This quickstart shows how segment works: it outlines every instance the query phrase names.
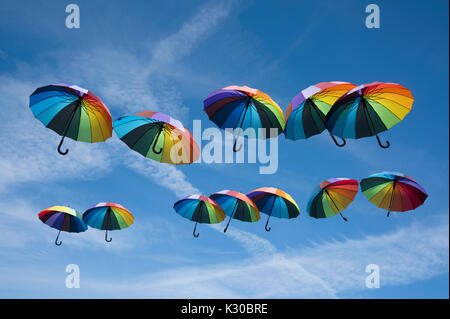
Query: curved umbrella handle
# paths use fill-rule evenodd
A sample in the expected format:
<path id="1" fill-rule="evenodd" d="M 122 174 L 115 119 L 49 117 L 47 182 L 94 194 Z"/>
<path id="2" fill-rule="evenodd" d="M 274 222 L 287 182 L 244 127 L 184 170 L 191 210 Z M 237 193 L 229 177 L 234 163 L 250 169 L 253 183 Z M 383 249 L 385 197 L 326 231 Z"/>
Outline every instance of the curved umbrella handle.
<path id="1" fill-rule="evenodd" d="M 59 154 L 64 155 L 65 155 L 70 151 L 67 149 L 64 151 L 61 150 L 62 145 L 65 138 L 65 136 L 63 136 L 59 144 L 57 149 Z"/>
<path id="2" fill-rule="evenodd" d="M 165 124 L 161 124 L 160 128 L 153 144 L 152 149 L 155 154 L 161 154 L 163 150 L 163 146 L 158 152 L 155 147 L 158 141 L 160 135 L 163 129 L 164 125 Z"/>
<path id="3" fill-rule="evenodd" d="M 265 227 L 265 229 L 268 233 L 269 232 L 271 231 L 271 227 L 268 227 L 269 220 L 270 216 L 267 220 Z"/>
<path id="4" fill-rule="evenodd" d="M 390 147 L 390 143 L 387 139 L 386 141 L 386 144 L 384 145 L 382 144 L 380 139 L 378 135 L 376 135 L 377 140 L 380 147 L 385 149 Z"/>
<path id="5" fill-rule="evenodd" d="M 276 199 L 275 195 L 274 197 L 269 215 L 265 225 L 265 229 L 267 232 L 271 231 L 271 227 L 268 227 L 268 225 L 271 215 L 272 214 L 274 205 L 276 200 Z"/>
<path id="6" fill-rule="evenodd" d="M 197 223 L 198 222 L 196 222 L 193 232 L 193 236 L 197 238 L 198 236 L 199 238 L 199 233 L 197 232 L 196 234 Z"/>
<path id="7" fill-rule="evenodd" d="M 390 215 L 390 209 L 387 214 L 387 217 L 391 216 Z"/>
<path id="8" fill-rule="evenodd" d="M 343 219 L 344 221 L 348 221 L 348 219 L 346 217 L 345 218 L 341 212 L 340 215 Z"/>
<path id="9" fill-rule="evenodd" d="M 342 143 L 339 143 L 336 139 L 334 135 L 330 132 L 330 136 L 331 136 L 335 144 L 339 147 L 344 147 L 346 144 L 346 140 L 344 138 L 340 138 L 342 139 Z"/>
<path id="10" fill-rule="evenodd" d="M 107 239 L 109 238 L 107 238 L 108 232 L 108 230 L 106 230 L 105 237 L 105 241 L 107 242 L 111 242 L 112 240 L 112 238 Z"/>
<path id="11" fill-rule="evenodd" d="M 235 137 L 235 141 L 233 147 L 233 151 L 235 152 L 239 152 L 242 148 L 243 145 L 242 144 L 238 146 L 240 147 L 236 148 L 237 142 L 237 138 L 239 137 Z"/>
<path id="12" fill-rule="evenodd" d="M 60 241 L 58 242 L 59 237 L 61 230 L 59 230 L 58 234 L 55 240 L 55 245 L 60 246 L 62 243 L 62 241 Z"/>

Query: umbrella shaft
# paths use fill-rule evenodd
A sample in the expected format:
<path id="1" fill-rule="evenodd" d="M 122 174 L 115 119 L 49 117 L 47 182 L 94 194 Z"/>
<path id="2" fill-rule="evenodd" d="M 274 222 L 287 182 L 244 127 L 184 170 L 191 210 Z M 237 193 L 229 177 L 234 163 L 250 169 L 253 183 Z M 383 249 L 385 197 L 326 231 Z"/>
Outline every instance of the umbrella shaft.
<path id="1" fill-rule="evenodd" d="M 268 215 L 268 219 L 267 220 L 266 225 L 267 227 L 270 218 L 273 211 L 273 209 L 276 199 L 276 198 L 274 195 L 274 199 L 272 203 L 271 209 Z"/>
<path id="2" fill-rule="evenodd" d="M 225 233 L 226 231 L 227 230 L 232 218 L 233 218 L 236 212 L 238 204 L 238 200 L 236 198 L 236 203 L 231 214 L 225 229 L 224 230 Z"/>
<path id="3" fill-rule="evenodd" d="M 392 203 L 395 191 L 396 181 L 394 178 L 393 184 L 393 188 L 390 200 L 388 215 L 388 217 L 391 210 Z"/>
<path id="4" fill-rule="evenodd" d="M 339 209 L 334 201 L 332 197 L 328 192 L 326 189 L 325 192 L 330 199 L 334 206 L 337 210 L 339 213 Z"/>
<path id="5" fill-rule="evenodd" d="M 250 101 L 250 96 L 247 100 L 245 110 L 242 118 L 238 129 L 238 133 L 236 135 L 236 140 L 235 138 L 234 146 L 236 146 L 237 140 L 237 139 L 239 136 L 246 114 L 249 107 Z"/>

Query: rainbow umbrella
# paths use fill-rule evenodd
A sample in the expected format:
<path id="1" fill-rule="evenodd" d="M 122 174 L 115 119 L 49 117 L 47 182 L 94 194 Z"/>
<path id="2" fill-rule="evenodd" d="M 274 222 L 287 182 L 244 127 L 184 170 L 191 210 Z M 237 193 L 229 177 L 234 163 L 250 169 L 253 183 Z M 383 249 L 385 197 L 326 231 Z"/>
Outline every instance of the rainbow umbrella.
<path id="1" fill-rule="evenodd" d="M 336 145 L 341 147 L 346 145 L 345 138 L 340 145 L 325 125 L 326 117 L 332 106 L 341 96 L 357 85 L 351 84 L 353 83 L 333 81 L 331 82 L 323 82 L 310 86 L 299 93 L 289 104 L 286 110 L 286 126 L 284 131 L 286 138 L 293 140 L 306 139 L 312 136 L 319 134 L 327 129 L 329 133 Z"/>
<path id="2" fill-rule="evenodd" d="M 358 181 L 346 178 L 331 178 L 319 184 L 314 191 L 312 196 L 309 201 L 307 206 L 307 210 L 311 217 L 318 218 L 327 218 L 336 215 L 338 212 L 346 222 L 348 220 L 342 215 L 341 211 L 345 209 L 354 199 L 358 191 Z"/>
<path id="3" fill-rule="evenodd" d="M 63 206 L 53 206 L 41 211 L 38 215 L 39 219 L 45 224 L 60 231 L 58 233 L 54 243 L 58 246 L 62 245 L 62 241 L 58 241 L 61 231 L 78 233 L 86 231 L 88 226 L 83 222 L 81 214 L 69 207 Z"/>
<path id="4" fill-rule="evenodd" d="M 265 227 L 266 231 L 270 231 L 272 227 L 268 227 L 269 220 L 272 215 L 278 218 L 288 218 L 286 219 L 296 218 L 299 214 L 299 207 L 290 195 L 283 191 L 279 189 L 271 187 L 263 187 L 254 190 L 247 194 L 247 195 L 256 205 L 260 211 L 268 215 Z"/>
<path id="5" fill-rule="evenodd" d="M 189 130 L 182 125 L 179 121 L 174 119 L 169 116 L 159 112 L 143 111 L 131 116 L 126 116 L 118 118 L 113 124 L 114 130 L 121 140 L 133 150 L 148 158 L 150 158 L 159 162 L 174 164 L 188 164 L 192 163 L 198 159 L 200 151 L 198 146 Z"/>
<path id="6" fill-rule="evenodd" d="M 130 226 L 134 222 L 134 218 L 130 211 L 118 204 L 109 202 L 102 202 L 90 208 L 83 213 L 83 221 L 88 225 L 94 228 L 102 230 L 106 230 L 105 235 L 105 241 L 111 242 L 112 238 L 108 239 L 107 237 L 108 231 L 117 230 L 123 229 Z"/>
<path id="7" fill-rule="evenodd" d="M 198 223 L 202 223 L 213 224 L 222 222 L 225 218 L 225 214 L 222 208 L 213 200 L 209 198 L 202 195 L 191 195 L 183 198 L 177 201 L 173 206 L 176 212 L 183 217 L 195 222 L 195 226 L 193 232 L 194 237 L 198 237 L 200 233 L 196 233 L 196 228 Z"/>
<path id="8" fill-rule="evenodd" d="M 252 200 L 247 197 L 246 195 L 236 191 L 230 190 L 222 190 L 224 191 L 217 192 L 211 195 L 210 198 L 220 205 L 226 215 L 230 216 L 227 224 L 224 230 L 226 232 L 232 218 L 240 220 L 246 222 L 257 222 L 260 218 L 259 210 Z"/>
<path id="9" fill-rule="evenodd" d="M 411 178 L 401 173 L 391 172 L 382 172 L 371 175 L 368 177 L 361 180 L 360 185 L 363 193 L 370 202 L 381 208 L 388 210 L 387 216 L 389 216 L 391 211 L 397 211 L 402 212 L 412 210 L 423 204 L 425 200 L 428 196 L 424 188 Z"/>
<path id="10" fill-rule="evenodd" d="M 240 151 L 242 145 L 236 148 L 237 141 L 241 130 L 245 130 L 249 128 L 256 130 L 260 128 L 264 129 L 266 134 L 262 137 L 270 136 L 270 128 L 275 128 L 278 132 L 277 136 L 284 130 L 285 122 L 283 113 L 280 107 L 266 94 L 256 89 L 245 86 L 240 86 L 232 85 L 210 93 L 204 101 L 204 110 L 207 114 L 210 120 L 214 122 L 217 126 L 223 129 L 229 128 L 238 129 L 235 139 L 233 147 L 234 152 Z"/>
<path id="11" fill-rule="evenodd" d="M 74 140 L 92 143 L 103 142 L 112 136 L 112 124 L 110 112 L 100 99 L 89 91 L 75 85 L 70 86 L 63 84 L 54 84 L 39 88 L 32 93 L 30 97 L 30 107 L 35 117 L 43 123 L 46 127 L 51 129 L 63 137 L 58 145 L 58 152 L 62 155 L 66 155 L 69 150 L 61 151 L 62 144 L 66 136 Z"/>
<path id="12" fill-rule="evenodd" d="M 391 145 L 388 140 L 385 145 L 382 144 L 378 134 L 389 129 L 401 121 L 411 109 L 414 99 L 410 90 L 398 84 L 390 83 L 372 82 L 374 83 L 361 85 L 352 89 L 342 96 L 332 107 L 326 118 L 326 127 L 335 135 L 344 138 L 350 138 L 357 139 L 375 135 L 381 148 L 387 148 Z"/>

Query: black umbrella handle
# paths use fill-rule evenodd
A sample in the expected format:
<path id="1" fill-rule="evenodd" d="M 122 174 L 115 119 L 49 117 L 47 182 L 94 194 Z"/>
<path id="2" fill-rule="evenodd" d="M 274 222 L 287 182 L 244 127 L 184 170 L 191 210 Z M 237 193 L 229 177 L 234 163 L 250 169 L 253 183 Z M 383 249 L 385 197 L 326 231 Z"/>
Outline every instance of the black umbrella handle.
<path id="1" fill-rule="evenodd" d="M 111 236 L 108 240 L 107 236 L 108 238 L 108 230 L 106 230 L 105 235 L 105 241 L 107 242 L 111 242 L 112 241 L 112 237 Z"/>
<path id="2" fill-rule="evenodd" d="M 202 200 L 199 205 L 200 205 L 200 211 L 196 220 L 195 226 L 193 232 L 193 236 L 197 238 L 199 235 L 198 231 L 196 234 L 196 230 L 198 222 L 201 220 L 202 209 L 201 205 L 204 205 L 204 203 Z"/>
<path id="3" fill-rule="evenodd" d="M 340 138 L 342 139 L 342 143 L 339 143 L 336 139 L 335 137 L 327 127 L 327 129 L 331 137 L 335 144 L 339 147 L 343 147 L 346 145 L 346 141 L 344 138 Z"/>
<path id="4" fill-rule="evenodd" d="M 193 236 L 197 238 L 198 236 L 199 238 L 199 233 L 197 232 L 196 234 L 196 230 L 198 222 L 199 221 L 196 221 L 195 226 L 193 232 Z"/>
<path id="5" fill-rule="evenodd" d="M 266 222 L 265 226 L 265 230 L 268 232 L 272 231 L 271 230 L 271 227 L 268 227 L 269 222 L 271 215 L 270 213 L 269 216 Z"/>
<path id="6" fill-rule="evenodd" d="M 163 131 L 164 125 L 161 121 L 161 124 L 158 132 L 153 144 L 152 149 L 155 154 L 161 154 L 163 150 L 163 146 L 159 151 L 155 150 L 157 149 L 155 148 L 160 136 L 161 132 Z"/>
<path id="7" fill-rule="evenodd" d="M 378 143 L 380 147 L 385 149 L 390 147 L 390 143 L 387 139 L 386 142 L 386 143 L 384 146 L 381 142 L 380 138 L 379 137 L 377 133 L 376 136 Z"/>
<path id="8" fill-rule="evenodd" d="M 236 203 L 233 209 L 233 210 L 232 214 L 231 214 L 227 224 L 224 230 L 224 234 L 226 232 L 228 228 L 231 221 L 231 220 L 235 214 L 235 213 L 237 209 L 238 203 L 238 199 L 236 199 Z"/>
<path id="9" fill-rule="evenodd" d="M 61 232 L 61 230 L 59 230 L 58 234 L 55 240 L 55 245 L 60 246 L 62 243 L 62 241 L 59 241 L 58 243 L 59 236 Z"/>
<path id="10" fill-rule="evenodd" d="M 363 97 L 362 100 L 362 102 L 366 113 L 370 123 L 370 125 L 369 127 L 371 128 L 372 132 L 376 136 L 378 143 L 381 148 L 385 149 L 390 147 L 390 142 L 387 140 L 385 145 L 382 144 L 380 139 L 375 129 L 375 127 L 371 116 L 369 111 L 367 107 L 366 101 Z"/>
<path id="11" fill-rule="evenodd" d="M 64 151 L 61 150 L 62 145 L 65 138 L 65 134 L 60 141 L 59 145 L 58 146 L 57 150 L 60 155 L 65 155 L 70 151 L 67 149 Z"/>
<path id="12" fill-rule="evenodd" d="M 74 109 L 71 115 L 70 119 L 67 123 L 64 129 L 63 133 L 62 138 L 58 146 L 57 150 L 60 155 L 67 155 L 69 151 L 67 148 L 65 151 L 62 151 L 61 149 L 62 145 L 67 133 L 70 126 L 72 122 L 74 117 L 77 110 L 81 105 L 82 98 L 80 97 L 78 100 L 78 104 Z"/>
<path id="13" fill-rule="evenodd" d="M 318 114 L 320 119 L 330 135 L 335 144 L 339 147 L 342 147 L 346 145 L 346 141 L 344 138 L 340 138 L 342 139 L 342 143 L 339 143 L 336 139 L 335 137 L 327 126 L 326 123 L 326 118 L 323 117 L 323 114 L 314 103 L 311 103 L 315 110 Z"/>
<path id="14" fill-rule="evenodd" d="M 276 199 L 275 195 L 274 198 L 270 212 L 267 220 L 265 225 L 265 229 L 268 233 L 269 232 L 271 231 L 271 227 L 268 227 L 269 222 L 273 209 Z"/>

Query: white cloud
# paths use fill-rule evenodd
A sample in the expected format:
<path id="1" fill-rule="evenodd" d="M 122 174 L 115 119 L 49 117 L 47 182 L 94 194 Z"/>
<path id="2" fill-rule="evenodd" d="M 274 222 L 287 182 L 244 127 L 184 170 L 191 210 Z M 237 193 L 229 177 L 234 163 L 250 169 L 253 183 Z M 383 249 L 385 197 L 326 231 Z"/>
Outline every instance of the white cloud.
<path id="1" fill-rule="evenodd" d="M 166 64 L 176 61 L 192 52 L 195 47 L 206 37 L 210 35 L 215 28 L 229 15 L 233 3 L 232 1 L 218 2 L 202 7 L 193 17 L 183 24 L 179 30 L 158 43 L 154 49 L 152 58 L 148 72 L 152 72 L 156 69 L 166 66 Z"/>
<path id="2" fill-rule="evenodd" d="M 156 183 L 166 188 L 174 193 L 179 197 L 183 197 L 192 194 L 200 194 L 200 191 L 188 181 L 185 174 L 174 166 L 149 160 L 136 153 L 137 154 L 129 153 L 124 160 L 124 164 L 138 173 L 142 175 L 150 178 Z"/>
<path id="3" fill-rule="evenodd" d="M 319 298 L 336 298 L 343 296 L 360 297 L 360 293 L 365 291 L 366 265 L 374 263 L 380 266 L 381 289 L 392 285 L 409 284 L 448 272 L 449 245 L 448 240 L 449 232 L 448 223 L 439 223 L 431 225 L 414 224 L 387 234 L 366 236 L 358 239 L 350 239 L 313 245 L 308 248 L 293 248 L 282 251 L 274 251 L 265 255 L 257 255 L 237 261 L 203 264 L 190 267 L 176 267 L 148 274 L 142 273 L 123 281 L 105 281 L 94 278 L 83 277 L 81 292 L 83 296 L 93 297 L 158 298 Z M 2 268 L 0 280 L 3 287 L 18 269 Z M 44 276 L 36 276 L 48 287 L 56 286 L 51 279 Z"/>
<path id="4" fill-rule="evenodd" d="M 134 153 L 124 157 L 113 149 L 112 140 L 103 143 L 90 145 L 66 140 L 71 150 L 68 156 L 62 158 L 55 151 L 60 138 L 53 132 L 44 129 L 40 123 L 33 118 L 28 106 L 28 97 L 35 88 L 43 83 L 62 82 L 75 83 L 93 90 L 94 93 L 103 97 L 107 105 L 112 105 L 112 113 L 123 115 L 147 109 L 166 112 L 183 120 L 187 119 L 188 109 L 184 105 L 177 87 L 161 78 L 153 78 L 153 73 L 164 67 L 164 62 L 174 62 L 190 53 L 229 14 L 230 4 L 218 3 L 200 8 L 199 12 L 181 26 L 179 30 L 156 44 L 150 60 L 144 62 L 131 53 L 116 49 L 94 49 L 87 52 L 57 52 L 53 57 L 57 64 L 56 68 L 51 69 L 46 65 L 31 66 L 24 63 L 19 65 L 19 71 L 13 76 L 1 76 L 0 95 L 2 99 L 0 108 L 9 108 L 6 117 L 1 121 L 0 138 L 3 154 L 0 164 L 0 188 L 25 182 L 48 181 L 67 178 L 92 179 L 108 173 L 113 165 L 111 158 L 115 157 L 120 158 L 130 168 L 174 192 L 178 195 L 199 192 L 187 180 L 185 175 L 175 167 L 153 162 L 147 159 L 137 159 Z M 39 82 L 27 80 L 39 77 Z"/>
<path id="5" fill-rule="evenodd" d="M 409 284 L 419 280 L 430 278 L 448 271 L 448 241 L 449 231 L 448 224 L 431 226 L 412 225 L 387 234 L 322 244 L 306 249 L 292 249 L 282 252 L 275 252 L 266 256 L 259 256 L 249 259 L 221 264 L 209 264 L 196 267 L 178 268 L 160 272 L 139 278 L 137 287 L 131 284 L 127 287 L 128 292 L 141 297 L 161 297 L 230 298 L 243 296 L 253 298 L 293 298 L 297 297 L 316 298 L 336 298 L 339 294 L 353 292 L 357 297 L 358 291 L 365 290 L 366 265 L 374 263 L 381 267 L 381 287 L 402 284 Z M 89 288 L 98 289 L 101 296 L 102 283 L 96 283 Z"/>

